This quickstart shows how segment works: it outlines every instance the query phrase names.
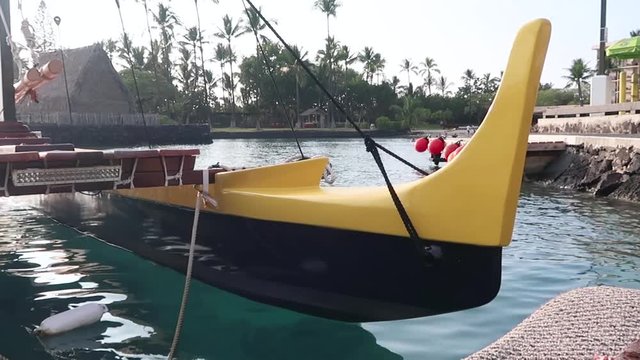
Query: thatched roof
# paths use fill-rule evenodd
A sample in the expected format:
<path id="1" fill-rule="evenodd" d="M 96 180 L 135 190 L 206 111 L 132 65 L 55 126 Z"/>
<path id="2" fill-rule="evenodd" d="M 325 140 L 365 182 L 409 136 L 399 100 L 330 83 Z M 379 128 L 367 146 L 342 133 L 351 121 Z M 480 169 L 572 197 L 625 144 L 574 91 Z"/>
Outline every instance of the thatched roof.
<path id="1" fill-rule="evenodd" d="M 319 108 L 310 108 L 301 113 L 300 116 L 320 115 L 326 115 L 326 112 L 323 110 Z"/>
<path id="2" fill-rule="evenodd" d="M 129 92 L 114 68 L 108 56 L 98 43 L 87 47 L 64 50 L 64 59 L 72 113 L 132 113 L 132 108 Z M 64 73 L 36 90 L 39 103 L 26 99 L 17 105 L 17 113 L 68 112 Z M 40 55 L 39 62 L 41 66 L 53 58 L 61 59 L 60 50 Z"/>

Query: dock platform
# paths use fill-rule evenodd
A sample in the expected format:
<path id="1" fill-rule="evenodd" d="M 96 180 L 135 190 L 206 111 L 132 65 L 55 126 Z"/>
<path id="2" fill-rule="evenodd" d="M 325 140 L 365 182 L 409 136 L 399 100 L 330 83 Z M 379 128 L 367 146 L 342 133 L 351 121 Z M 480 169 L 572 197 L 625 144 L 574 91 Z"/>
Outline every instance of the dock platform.
<path id="1" fill-rule="evenodd" d="M 640 338 L 640 290 L 605 286 L 575 289 L 560 295 L 545 304 L 504 336 L 488 346 L 465 359 L 471 360 L 492 359 L 636 359 L 628 355 L 635 349 Z"/>

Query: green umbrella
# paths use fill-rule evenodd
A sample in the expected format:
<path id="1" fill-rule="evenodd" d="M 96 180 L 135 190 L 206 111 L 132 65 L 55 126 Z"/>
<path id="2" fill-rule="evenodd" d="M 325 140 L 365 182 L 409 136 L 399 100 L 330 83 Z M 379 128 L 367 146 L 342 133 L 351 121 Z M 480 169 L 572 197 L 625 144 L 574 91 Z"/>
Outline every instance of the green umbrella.
<path id="1" fill-rule="evenodd" d="M 621 59 L 631 59 L 640 58 L 640 36 L 633 37 L 617 41 L 617 42 L 610 46 L 606 50 L 607 56 L 614 58 Z"/>

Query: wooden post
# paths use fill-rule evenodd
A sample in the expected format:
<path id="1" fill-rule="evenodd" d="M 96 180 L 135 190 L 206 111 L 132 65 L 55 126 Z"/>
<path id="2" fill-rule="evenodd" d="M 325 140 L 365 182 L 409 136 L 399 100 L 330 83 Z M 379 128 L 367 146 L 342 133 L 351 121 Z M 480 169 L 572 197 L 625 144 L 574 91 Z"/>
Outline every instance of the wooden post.
<path id="1" fill-rule="evenodd" d="M 634 72 L 632 76 L 631 82 L 632 80 L 631 89 L 631 97 L 633 102 L 634 102 L 638 101 L 639 97 L 637 96 L 639 95 L 638 88 L 638 73 Z"/>
<path id="2" fill-rule="evenodd" d="M 619 92 L 618 103 L 622 103 L 626 102 L 626 98 L 627 92 L 626 84 L 627 76 L 625 71 L 624 70 L 620 72 L 619 83 Z"/>

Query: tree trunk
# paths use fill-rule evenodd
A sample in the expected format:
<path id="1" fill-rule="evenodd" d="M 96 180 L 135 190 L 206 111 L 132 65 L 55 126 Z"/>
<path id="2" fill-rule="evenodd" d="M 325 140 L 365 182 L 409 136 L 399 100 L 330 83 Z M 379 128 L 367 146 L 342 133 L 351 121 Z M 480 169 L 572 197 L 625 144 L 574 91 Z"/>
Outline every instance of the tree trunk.
<path id="1" fill-rule="evenodd" d="M 299 78 L 298 69 L 296 69 L 296 124 L 294 124 L 294 127 L 297 126 L 301 128 L 303 124 L 300 124 L 300 108 L 299 89 Z"/>
<path id="2" fill-rule="evenodd" d="M 228 44 L 230 59 L 229 63 L 230 65 L 230 75 L 231 89 L 230 89 L 232 104 L 232 111 L 231 109 L 232 114 L 232 118 L 230 127 L 234 128 L 237 126 L 236 123 L 236 116 L 235 109 L 236 111 L 235 98 L 235 91 L 233 71 L 233 59 L 231 47 L 231 43 L 229 40 Z"/>
<path id="3" fill-rule="evenodd" d="M 582 90 L 581 83 L 579 80 L 577 83 L 578 88 L 578 92 L 579 102 L 580 106 L 583 106 Z"/>

